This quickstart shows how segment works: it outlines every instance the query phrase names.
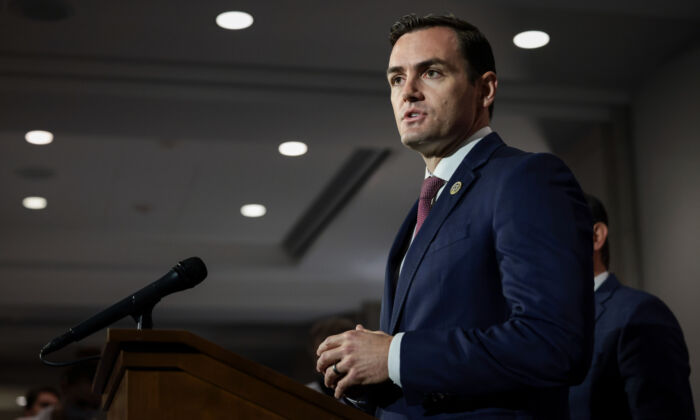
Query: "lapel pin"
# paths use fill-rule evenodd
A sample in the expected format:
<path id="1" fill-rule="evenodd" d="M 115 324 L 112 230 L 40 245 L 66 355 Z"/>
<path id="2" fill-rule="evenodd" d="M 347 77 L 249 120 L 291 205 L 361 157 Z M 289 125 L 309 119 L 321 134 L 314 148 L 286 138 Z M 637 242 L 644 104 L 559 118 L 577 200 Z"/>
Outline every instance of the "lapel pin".
<path id="1" fill-rule="evenodd" d="M 460 190 L 462 186 L 462 185 L 461 181 L 456 181 L 452 186 L 450 190 L 450 194 L 453 195 L 457 194 Z"/>

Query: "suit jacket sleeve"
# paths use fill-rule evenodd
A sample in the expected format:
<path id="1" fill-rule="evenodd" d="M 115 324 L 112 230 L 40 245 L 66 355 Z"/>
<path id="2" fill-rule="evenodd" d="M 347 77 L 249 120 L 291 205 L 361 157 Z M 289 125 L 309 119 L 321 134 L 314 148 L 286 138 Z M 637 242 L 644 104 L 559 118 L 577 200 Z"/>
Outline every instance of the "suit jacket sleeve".
<path id="1" fill-rule="evenodd" d="M 633 419 L 695 419 L 691 392 L 688 379 L 690 370 L 688 362 L 688 354 L 682 332 L 675 318 L 666 305 L 657 298 L 651 297 L 633 311 L 619 336 L 617 353 L 620 375 L 624 381 L 630 412 Z"/>
<path id="2" fill-rule="evenodd" d="M 420 402 L 425 394 L 434 392 L 468 395 L 514 391 L 530 387 L 546 387 L 566 385 L 582 381 L 589 366 L 592 352 L 593 319 L 592 222 L 579 186 L 568 168 L 553 155 L 539 154 L 526 157 L 508 174 L 493 195 L 492 239 L 492 243 L 483 246 L 494 246 L 500 279 L 503 296 L 509 309 L 503 323 L 484 328 L 455 327 L 442 330 L 425 329 L 406 332 L 403 338 L 401 352 L 401 377 L 404 394 L 409 402 Z M 470 272 L 462 272 L 463 277 L 451 281 L 469 281 Z M 477 311 L 489 308 L 473 308 Z"/>

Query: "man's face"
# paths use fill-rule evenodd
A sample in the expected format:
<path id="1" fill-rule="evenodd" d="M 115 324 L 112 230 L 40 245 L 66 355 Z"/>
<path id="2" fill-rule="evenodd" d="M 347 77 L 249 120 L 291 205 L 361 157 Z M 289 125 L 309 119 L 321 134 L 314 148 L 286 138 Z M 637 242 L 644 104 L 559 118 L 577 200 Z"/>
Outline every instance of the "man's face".
<path id="1" fill-rule="evenodd" d="M 58 397 L 52 393 L 48 392 L 40 392 L 37 397 L 32 407 L 27 407 L 27 413 L 31 415 L 35 415 L 39 413 L 42 409 L 58 404 Z"/>
<path id="2" fill-rule="evenodd" d="M 404 145 L 419 152 L 425 157 L 443 157 L 452 154 L 466 138 L 488 123 L 487 110 L 479 103 L 483 102 L 477 86 L 469 82 L 466 59 L 462 55 L 456 33 L 449 27 L 433 27 L 408 33 L 399 38 L 392 49 L 387 74 L 391 90 L 391 100 L 399 133 Z"/>

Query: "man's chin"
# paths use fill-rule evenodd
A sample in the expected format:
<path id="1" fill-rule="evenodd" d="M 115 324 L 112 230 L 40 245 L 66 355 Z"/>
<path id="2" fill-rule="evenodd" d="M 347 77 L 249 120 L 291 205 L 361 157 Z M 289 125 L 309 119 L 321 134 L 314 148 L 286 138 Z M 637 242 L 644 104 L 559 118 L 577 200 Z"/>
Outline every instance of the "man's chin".
<path id="1" fill-rule="evenodd" d="M 401 141 L 404 146 L 410 149 L 419 150 L 424 147 L 428 142 L 425 136 L 414 133 L 408 133 L 401 136 Z"/>

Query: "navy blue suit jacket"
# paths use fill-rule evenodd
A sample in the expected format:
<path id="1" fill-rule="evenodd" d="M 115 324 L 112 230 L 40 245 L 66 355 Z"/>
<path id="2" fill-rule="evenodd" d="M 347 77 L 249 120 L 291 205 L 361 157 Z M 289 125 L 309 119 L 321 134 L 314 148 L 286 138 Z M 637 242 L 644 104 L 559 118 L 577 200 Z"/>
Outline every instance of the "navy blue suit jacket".
<path id="1" fill-rule="evenodd" d="M 685 420 L 695 418 L 691 392 L 689 384 L 689 368 L 688 353 L 680 326 L 672 313 L 661 300 L 647 293 L 620 285 L 615 275 L 611 274 L 595 294 L 596 314 L 594 355 L 590 371 L 582 384 L 570 390 L 571 419 L 580 419 L 662 419 Z"/>
<path id="2" fill-rule="evenodd" d="M 416 204 L 409 212 L 390 251 L 381 314 L 381 329 L 390 334 L 405 331 L 400 353 L 402 389 L 386 385 L 376 413 L 381 419 L 427 417 L 434 418 L 525 419 L 568 418 L 568 385 L 582 381 L 589 366 L 592 348 L 593 325 L 592 260 L 592 224 L 588 208 L 578 184 L 569 169 L 557 158 L 548 154 L 531 154 L 506 146 L 495 132 L 480 141 L 469 153 L 449 181 L 408 250 L 416 218 Z M 456 182 L 461 182 L 461 188 L 453 194 Z M 399 267 L 405 254 L 405 261 L 399 277 Z"/>

